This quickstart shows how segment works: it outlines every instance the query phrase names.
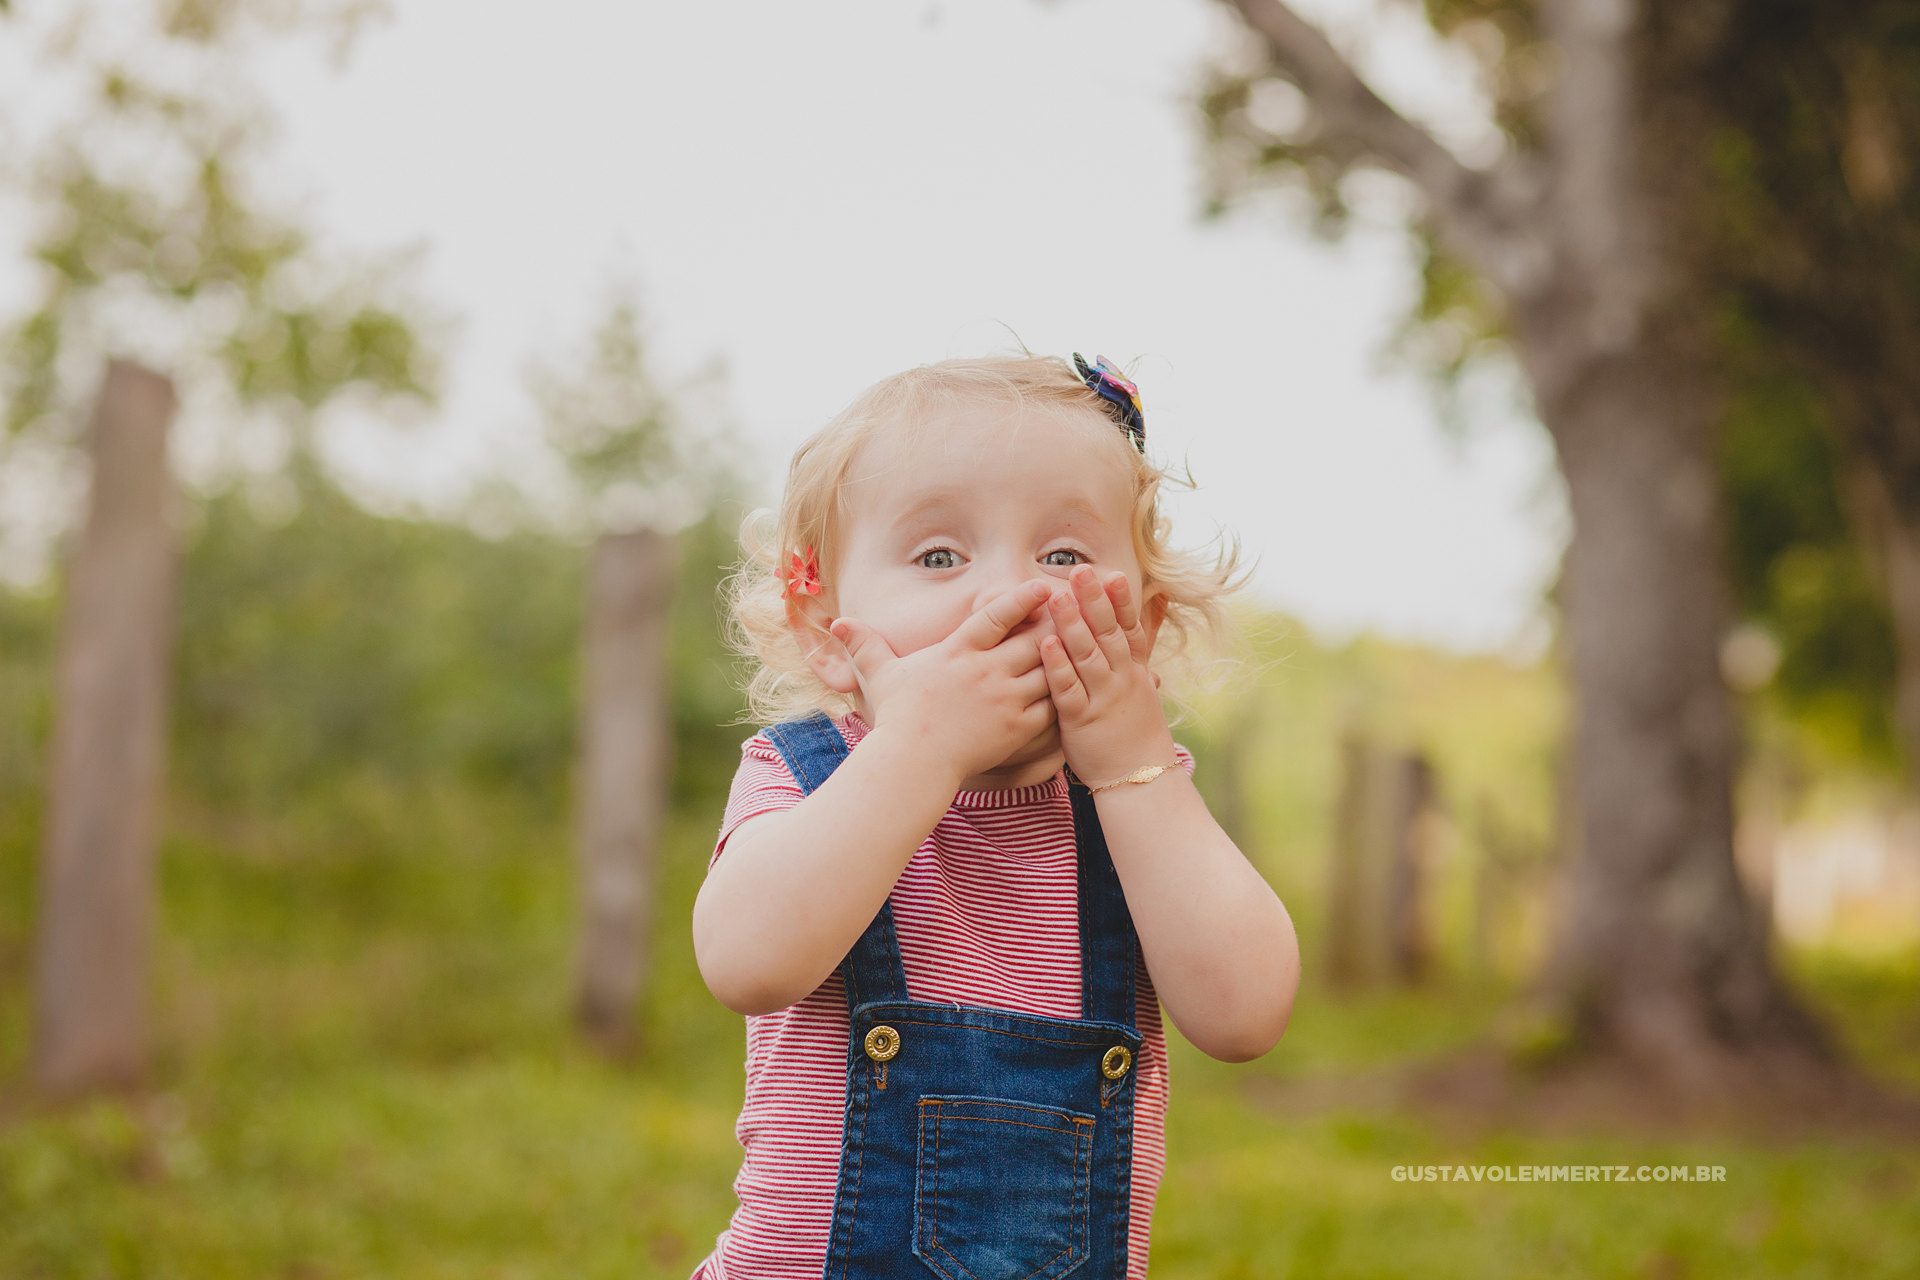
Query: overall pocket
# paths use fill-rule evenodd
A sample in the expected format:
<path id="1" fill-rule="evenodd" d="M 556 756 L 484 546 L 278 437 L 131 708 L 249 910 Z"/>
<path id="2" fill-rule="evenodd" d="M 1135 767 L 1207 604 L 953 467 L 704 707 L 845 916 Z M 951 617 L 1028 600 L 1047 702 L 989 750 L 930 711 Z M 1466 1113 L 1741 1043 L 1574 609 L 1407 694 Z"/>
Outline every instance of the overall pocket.
<path id="1" fill-rule="evenodd" d="M 1095 1119 L 1090 1115 L 1021 1101 L 978 1097 L 931 1095 L 920 1099 L 913 1252 L 947 1280 L 1055 1280 L 1081 1265 L 1088 1257 L 1089 1189 Z"/>

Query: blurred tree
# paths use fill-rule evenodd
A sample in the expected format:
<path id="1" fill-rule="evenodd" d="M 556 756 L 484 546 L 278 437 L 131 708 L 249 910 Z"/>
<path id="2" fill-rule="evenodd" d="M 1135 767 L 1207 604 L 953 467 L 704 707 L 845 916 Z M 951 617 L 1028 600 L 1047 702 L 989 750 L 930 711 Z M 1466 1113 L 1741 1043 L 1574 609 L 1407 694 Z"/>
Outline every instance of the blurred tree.
<path id="1" fill-rule="evenodd" d="M 346 40 L 371 6 L 344 0 L 329 5 L 238 0 L 169 0 L 150 6 L 118 6 L 109 18 L 87 4 L 69 11 L 55 30 L 40 33 L 41 93 L 75 100 L 74 110 L 47 130 L 15 177 L 33 220 L 28 256 L 37 269 L 32 302 L 6 329 L 0 374 L 8 443 L 30 438 L 70 444 L 75 430 L 73 407 L 108 352 L 128 353 L 230 396 L 232 409 L 274 412 L 305 444 L 314 412 L 350 388 L 424 400 L 438 381 L 433 354 L 419 341 L 423 313 L 393 262 L 357 262 L 322 250 L 296 221 L 268 210 L 254 192 L 274 117 L 245 79 L 241 61 L 265 34 L 312 29 Z"/>
<path id="2" fill-rule="evenodd" d="M 1734 505 L 1736 583 L 1743 605 L 1783 639 L 1781 683 L 1788 699 L 1860 755 L 1888 757 L 1897 736 L 1912 778 L 1920 783 L 1920 179 L 1920 10 L 1900 0 L 1825 5 L 1815 0 L 1748 0 L 1733 7 L 1704 73 L 1719 123 L 1712 152 L 1718 187 L 1716 282 L 1726 301 L 1725 348 L 1737 382 L 1727 465 Z"/>
<path id="3" fill-rule="evenodd" d="M 246 3 L 241 0 L 166 0 L 156 5 L 70 8 L 51 30 L 8 29 L 7 35 L 36 39 L 42 92 L 64 91 L 73 108 L 36 145 L 19 178 L 34 224 L 29 253 L 38 270 L 27 312 L 0 333 L 1 484 L 26 453 L 67 458 L 78 469 L 78 390 L 108 359 L 133 354 L 185 385 L 189 404 L 268 412 L 289 430 L 298 474 L 316 473 L 309 429 L 316 411 L 350 387 L 422 398 L 429 392 L 431 367 L 404 304 L 389 301 L 392 277 L 327 259 L 294 223 L 259 208 L 248 183 L 269 119 L 239 70 L 238 56 L 255 34 L 325 24 L 338 34 L 350 30 L 369 6 Z M 94 429 L 99 458 L 88 543 L 61 636 L 62 672 L 106 672 L 61 682 L 55 741 L 65 744 L 50 796 L 35 1000 L 36 1061 L 40 1086 L 63 1095 L 136 1079 L 144 1066 L 145 930 L 128 924 L 149 918 L 151 886 L 152 832 L 134 819 L 150 810 L 162 770 L 156 763 L 134 777 L 84 766 L 88 745 L 126 737 L 131 705 L 89 694 L 87 680 L 104 679 L 130 696 L 143 688 L 144 656 L 166 653 L 170 554 L 136 561 L 156 577 L 136 593 L 93 545 L 151 506 L 152 526 L 132 542 L 168 537 L 166 502 L 129 499 L 126 513 L 102 505 L 111 494 L 165 493 L 166 450 L 151 451 L 159 483 L 111 482 L 114 432 Z M 72 523 L 72 506 L 38 494 L 43 536 Z M 158 710 L 136 716 L 154 742 L 128 748 L 143 762 L 159 752 Z M 68 961 L 108 953 L 122 956 L 110 973 Z M 83 887 L 103 875 L 126 887 L 124 894 L 88 894 Z M 99 423 L 117 424 L 115 385 L 110 374 Z M 131 615 L 113 604 L 157 593 L 160 604 Z M 119 644 L 118 633 L 135 626 L 152 633 Z M 107 975 L 82 984 L 74 974 Z"/>
<path id="4" fill-rule="evenodd" d="M 569 374 L 538 366 L 531 375 L 549 443 L 565 467 L 563 522 L 593 537 L 587 580 L 578 825 L 581 926 L 575 1009 L 583 1029 L 607 1052 L 621 1056 L 635 1051 L 636 1019 L 649 951 L 655 851 L 665 814 L 673 739 L 667 677 L 678 541 L 667 532 L 712 509 L 727 480 L 705 434 L 693 430 L 682 403 L 689 389 L 669 395 L 649 369 L 637 306 L 630 290 L 616 289 L 581 366 Z"/>
<path id="5" fill-rule="evenodd" d="M 1279 0 L 1229 0 L 1253 37 L 1245 64 L 1220 69 L 1204 97 L 1220 179 L 1219 208 L 1263 181 L 1303 182 L 1329 232 L 1344 225 L 1354 169 L 1383 169 L 1407 180 L 1424 199 L 1417 225 L 1428 247 L 1421 320 L 1455 338 L 1441 361 L 1462 364 L 1482 341 L 1505 339 L 1519 360 L 1568 486 L 1574 523 L 1564 582 L 1575 694 L 1576 843 L 1571 891 L 1552 978 L 1585 1045 L 1622 1054 L 1686 1090 L 1795 1087 L 1832 1078 L 1831 1053 L 1822 1031 L 1783 987 L 1768 959 L 1766 924 L 1753 913 L 1733 871 L 1731 790 L 1739 748 L 1719 661 L 1728 614 L 1712 312 L 1702 277 L 1713 243 L 1712 102 L 1702 91 L 1734 5 L 1658 6 L 1615 0 L 1426 0 L 1433 28 L 1476 54 L 1503 146 L 1487 165 L 1470 164 L 1377 96 L 1327 38 Z"/>
<path id="6" fill-rule="evenodd" d="M 155 820 L 163 770 L 174 552 L 166 521 L 174 493 L 167 461 L 168 430 L 176 406 L 171 382 L 131 363 L 115 361 L 107 369 L 88 436 L 93 476 L 86 527 L 73 561 L 55 691 L 56 719 L 41 864 L 33 1075 L 40 1090 L 58 1096 L 138 1083 L 146 1068 L 145 968 L 153 913 Z"/>
<path id="7" fill-rule="evenodd" d="M 189 537 L 182 584 L 172 739 L 175 821 L 219 843 L 266 858 L 454 844 L 461 833 L 429 830 L 444 810 L 480 796 L 507 797 L 537 825 L 561 818 L 573 754 L 582 571 L 574 545 L 530 529 L 487 538 L 457 524 L 370 514 L 331 484 L 318 481 L 292 509 L 269 508 L 237 488 L 204 501 Z"/>

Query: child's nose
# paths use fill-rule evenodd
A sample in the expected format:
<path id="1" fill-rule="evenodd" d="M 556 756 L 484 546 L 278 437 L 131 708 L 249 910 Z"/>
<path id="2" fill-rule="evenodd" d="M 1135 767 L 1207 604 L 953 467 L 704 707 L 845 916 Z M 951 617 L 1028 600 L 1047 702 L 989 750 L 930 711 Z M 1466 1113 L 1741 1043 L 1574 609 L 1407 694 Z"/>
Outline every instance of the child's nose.
<path id="1" fill-rule="evenodd" d="M 1031 561 L 1009 557 L 1006 562 L 990 565 L 989 572 L 976 575 L 976 593 L 971 607 L 976 612 L 1007 592 L 1030 582 L 1042 582 L 1054 591 L 1062 586 L 1061 580 L 1047 576 Z M 1051 630 L 1051 620 L 1043 603 L 1037 607 L 1039 626 Z"/>

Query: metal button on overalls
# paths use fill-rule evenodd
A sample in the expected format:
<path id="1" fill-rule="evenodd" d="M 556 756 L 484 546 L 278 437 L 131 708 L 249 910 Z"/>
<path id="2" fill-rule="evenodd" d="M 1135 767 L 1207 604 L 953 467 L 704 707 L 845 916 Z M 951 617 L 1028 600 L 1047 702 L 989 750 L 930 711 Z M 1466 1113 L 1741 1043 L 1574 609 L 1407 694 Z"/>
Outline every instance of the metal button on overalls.
<path id="1" fill-rule="evenodd" d="M 842 964 L 849 1008 L 848 1097 L 825 1280 L 926 1280 L 929 1273 L 955 1280 L 1119 1280 L 1127 1274 L 1134 1097 L 1133 1062 L 1143 1040 L 1135 1025 L 1137 938 L 1089 793 L 1076 784 L 1070 791 L 1078 850 L 1078 892 L 1082 963 L 1082 1019 L 1053 1018 L 982 1007 L 915 1002 L 909 997 L 890 906 L 883 906 Z M 846 744 L 827 716 L 816 714 L 765 731 L 805 793 L 811 793 L 847 755 Z"/>
<path id="2" fill-rule="evenodd" d="M 887 1062 L 898 1054 L 901 1043 L 900 1035 L 894 1028 L 887 1026 L 877 1026 L 869 1030 L 863 1040 L 863 1045 L 866 1056 L 876 1062 Z"/>

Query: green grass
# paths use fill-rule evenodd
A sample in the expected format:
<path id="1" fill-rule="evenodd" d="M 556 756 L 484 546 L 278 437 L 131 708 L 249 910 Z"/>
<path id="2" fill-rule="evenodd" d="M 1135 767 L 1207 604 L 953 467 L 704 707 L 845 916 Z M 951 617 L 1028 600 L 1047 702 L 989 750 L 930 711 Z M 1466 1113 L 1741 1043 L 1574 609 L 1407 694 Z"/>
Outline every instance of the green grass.
<path id="1" fill-rule="evenodd" d="M 13 904 L 0 919 L 0 1060 L 10 1104 L 0 1126 L 0 1277 L 80 1278 L 685 1277 L 731 1212 L 743 1046 L 740 1023 L 703 993 L 692 963 L 685 922 L 714 825 L 705 811 L 669 831 L 642 1051 L 632 1063 L 608 1064 L 579 1046 L 567 1023 L 573 881 L 562 835 L 505 824 L 455 853 L 267 860 L 176 837 L 164 851 L 155 1089 L 141 1097 L 52 1111 L 23 1102 L 25 845 L 0 846 L 0 889 Z M 1900 1141 L 1470 1131 L 1359 1102 L 1285 1113 L 1262 1100 L 1300 1081 L 1348 1080 L 1468 1043 L 1495 1022 L 1505 994 L 1494 988 L 1350 997 L 1308 991 L 1284 1045 L 1256 1065 L 1217 1064 L 1176 1043 L 1168 1173 L 1156 1214 L 1153 1274 L 1164 1277 L 1909 1276 L 1920 1274 L 1920 1161 Z M 1833 962 L 1804 966 L 1802 978 L 1838 1018 L 1846 1043 L 1887 1075 L 1920 1080 L 1920 989 L 1911 962 L 1877 968 Z M 1725 1184 L 1413 1183 L 1392 1180 L 1394 1165 L 1724 1164 Z"/>

